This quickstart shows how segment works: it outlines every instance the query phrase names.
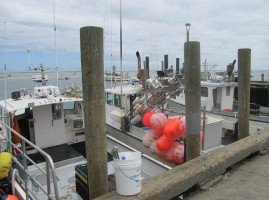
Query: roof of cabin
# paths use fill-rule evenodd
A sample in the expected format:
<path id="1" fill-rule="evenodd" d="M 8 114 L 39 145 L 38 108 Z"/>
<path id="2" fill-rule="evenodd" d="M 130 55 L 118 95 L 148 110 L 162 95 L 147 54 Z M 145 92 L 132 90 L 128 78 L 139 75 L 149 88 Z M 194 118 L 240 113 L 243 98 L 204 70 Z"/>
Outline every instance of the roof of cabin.
<path id="1" fill-rule="evenodd" d="M 124 85 L 122 85 L 122 93 L 125 94 L 129 95 L 131 94 L 142 93 L 140 92 L 144 90 L 145 89 L 141 86 L 143 85 L 138 84 L 134 85 L 128 84 Z M 104 91 L 113 93 L 117 94 L 121 94 L 121 86 L 117 86 L 115 87 L 106 89 L 106 90 Z"/>
<path id="2" fill-rule="evenodd" d="M 201 81 L 201 86 L 204 87 L 202 86 L 211 87 L 223 87 L 232 86 L 236 86 L 239 85 L 235 82 L 213 82 L 205 81 Z"/>
<path id="3" fill-rule="evenodd" d="M 58 103 L 64 102 L 83 101 L 83 99 L 81 98 L 74 98 L 61 96 L 45 98 L 30 96 L 31 95 L 21 96 L 18 100 L 12 99 L 7 99 L 6 102 L 6 110 L 9 112 L 14 112 L 20 109 L 24 109 L 25 108 L 41 106 Z M 5 108 L 5 100 L 1 100 L 3 101 L 0 101 L 0 106 L 4 108 Z"/>

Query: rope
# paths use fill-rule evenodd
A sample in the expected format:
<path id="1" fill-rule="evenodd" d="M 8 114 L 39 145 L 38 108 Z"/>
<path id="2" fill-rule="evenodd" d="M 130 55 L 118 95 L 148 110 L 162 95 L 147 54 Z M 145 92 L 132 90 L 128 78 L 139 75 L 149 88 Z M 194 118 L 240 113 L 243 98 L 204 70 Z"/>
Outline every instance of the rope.
<path id="1" fill-rule="evenodd" d="M 11 137 L 7 139 L 5 143 L 5 151 L 7 151 L 8 147 L 8 146 L 9 141 L 11 144 L 12 140 L 12 137 Z"/>

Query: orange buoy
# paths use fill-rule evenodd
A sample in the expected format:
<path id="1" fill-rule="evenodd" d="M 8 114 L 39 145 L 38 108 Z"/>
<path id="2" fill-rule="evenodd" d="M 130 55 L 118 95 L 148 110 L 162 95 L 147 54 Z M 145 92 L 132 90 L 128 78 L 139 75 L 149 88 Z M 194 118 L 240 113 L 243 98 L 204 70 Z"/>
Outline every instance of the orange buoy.
<path id="1" fill-rule="evenodd" d="M 0 200 L 20 200 L 17 196 L 13 195 L 0 195 Z"/>
<path id="2" fill-rule="evenodd" d="M 167 135 L 163 135 L 162 137 L 161 135 L 161 138 L 157 140 L 156 145 L 157 148 L 162 151 L 166 151 L 174 142 L 174 140 L 172 140 L 167 137 L 165 136 Z"/>
<path id="3" fill-rule="evenodd" d="M 144 114 L 143 118 L 143 122 L 144 126 L 151 128 L 150 120 L 152 115 L 155 113 L 153 112 L 148 112 Z"/>
<path id="4" fill-rule="evenodd" d="M 174 118 L 170 120 L 165 126 L 163 132 L 163 134 L 171 140 L 175 140 L 178 139 L 179 131 L 180 119 L 176 118 Z"/>
<path id="5" fill-rule="evenodd" d="M 21 151 L 21 142 L 22 142 L 20 137 L 14 134 L 11 135 L 13 135 L 12 137 L 12 141 L 15 145 L 14 151 L 16 154 L 20 152 L 16 149 L 20 149 Z M 19 125 L 16 117 L 14 117 L 13 120 L 13 129 L 18 133 L 20 133 Z"/>
<path id="6" fill-rule="evenodd" d="M 165 155 L 166 151 L 159 150 L 156 146 L 156 141 L 155 141 L 151 144 L 150 149 L 150 150 L 153 154 L 154 153 L 159 156 L 162 157 Z"/>

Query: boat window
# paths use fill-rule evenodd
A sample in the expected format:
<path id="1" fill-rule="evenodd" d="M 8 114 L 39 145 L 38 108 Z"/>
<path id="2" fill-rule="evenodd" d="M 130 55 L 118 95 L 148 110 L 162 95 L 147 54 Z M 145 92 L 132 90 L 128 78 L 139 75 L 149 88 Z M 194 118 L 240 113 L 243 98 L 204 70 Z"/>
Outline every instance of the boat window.
<path id="1" fill-rule="evenodd" d="M 75 102 L 64 102 L 63 105 L 63 109 L 66 110 L 73 110 L 75 107 Z"/>
<path id="2" fill-rule="evenodd" d="M 15 116 L 17 116 L 21 115 L 25 113 L 25 109 L 20 109 L 15 112 Z"/>
<path id="3" fill-rule="evenodd" d="M 60 119 L 61 117 L 61 104 L 59 103 L 55 103 L 57 104 L 52 104 L 52 113 L 53 119 Z"/>
<path id="4" fill-rule="evenodd" d="M 227 86 L 226 91 L 226 96 L 230 96 L 230 86 Z"/>
<path id="5" fill-rule="evenodd" d="M 121 107 L 121 96 L 116 94 L 114 96 L 114 105 L 117 107 Z"/>
<path id="6" fill-rule="evenodd" d="M 107 93 L 106 97 L 107 99 L 106 98 L 107 101 L 108 106 L 109 105 L 113 105 L 113 94 L 111 93 Z"/>
<path id="7" fill-rule="evenodd" d="M 201 96 L 204 97 L 208 97 L 208 88 L 206 87 L 201 87 Z"/>

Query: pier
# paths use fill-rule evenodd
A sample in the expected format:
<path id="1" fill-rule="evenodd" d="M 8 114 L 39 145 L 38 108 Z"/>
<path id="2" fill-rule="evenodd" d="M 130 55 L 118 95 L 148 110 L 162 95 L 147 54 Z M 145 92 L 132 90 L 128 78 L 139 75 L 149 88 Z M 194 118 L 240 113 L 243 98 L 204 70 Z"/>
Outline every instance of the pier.
<path id="1" fill-rule="evenodd" d="M 236 164 L 242 161 L 253 154 L 261 153 L 269 147 L 269 129 L 265 129 L 224 147 L 202 155 L 194 159 L 172 169 L 150 178 L 142 182 L 142 190 L 138 195 L 126 197 L 118 195 L 115 191 L 109 193 L 98 198 L 98 200 L 139 199 L 155 200 L 158 199 L 172 199 L 180 195 L 194 186 L 199 187 L 211 179 L 223 174 Z M 263 174 L 259 178 L 264 181 L 265 184 L 268 184 L 269 169 L 263 166 Z M 250 173 L 241 173 L 236 176 L 242 180 L 249 180 Z M 247 187 L 250 185 L 241 183 L 240 187 L 245 187 L 241 190 L 251 193 L 255 188 Z M 224 184 L 224 189 L 229 191 L 234 190 L 234 196 L 231 198 L 236 198 L 238 194 L 235 189 L 230 186 L 226 188 Z M 268 152 L 265 157 L 259 162 L 268 162 Z M 259 173 L 252 168 L 252 174 Z M 211 192 L 213 196 L 212 199 L 216 199 L 214 192 Z M 194 200 L 200 197 L 193 197 Z M 209 199 L 205 197 L 205 194 L 203 199 Z M 266 192 L 265 195 L 269 195 Z M 265 196 L 262 196 L 263 199 Z"/>

